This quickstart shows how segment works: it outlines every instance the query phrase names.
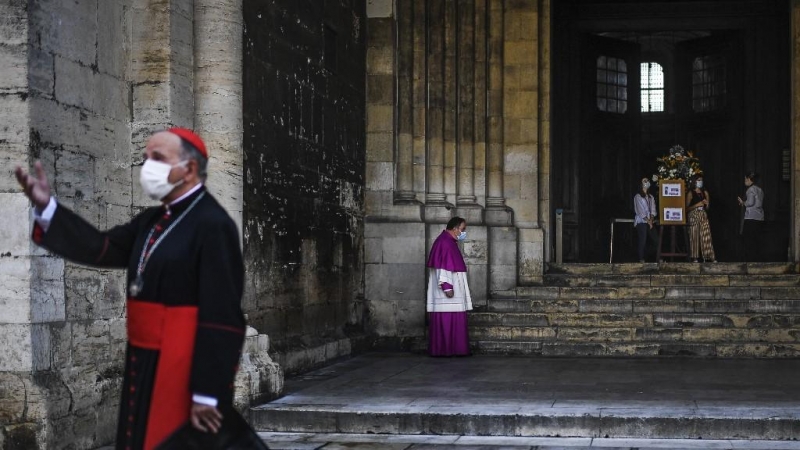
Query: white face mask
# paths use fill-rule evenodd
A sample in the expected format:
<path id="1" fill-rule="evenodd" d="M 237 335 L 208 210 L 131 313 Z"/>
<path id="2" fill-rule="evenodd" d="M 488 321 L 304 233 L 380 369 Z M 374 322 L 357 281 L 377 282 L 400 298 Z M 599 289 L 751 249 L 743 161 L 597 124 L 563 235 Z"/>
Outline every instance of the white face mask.
<path id="1" fill-rule="evenodd" d="M 167 181 L 172 168 L 176 166 L 184 166 L 189 161 L 182 161 L 174 166 L 166 163 L 149 159 L 145 161 L 140 174 L 140 183 L 145 194 L 154 200 L 161 200 L 171 192 L 176 187 L 183 183 L 183 178 L 178 182 L 173 184 Z"/>
<path id="2" fill-rule="evenodd" d="M 696 183 L 696 187 L 700 189 L 702 189 L 704 184 L 702 180 L 698 180 Z"/>
<path id="3" fill-rule="evenodd" d="M 642 186 L 644 190 L 648 190 L 650 187 L 652 185 L 648 182 L 643 182 Z"/>
<path id="4" fill-rule="evenodd" d="M 467 237 L 467 235 L 466 231 L 462 231 L 457 237 L 458 241 L 465 241 Z"/>

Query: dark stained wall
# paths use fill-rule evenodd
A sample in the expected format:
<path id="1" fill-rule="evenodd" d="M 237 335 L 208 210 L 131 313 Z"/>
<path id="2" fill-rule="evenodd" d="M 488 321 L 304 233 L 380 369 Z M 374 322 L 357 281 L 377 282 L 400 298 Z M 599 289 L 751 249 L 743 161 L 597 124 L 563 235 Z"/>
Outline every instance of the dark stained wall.
<path id="1" fill-rule="evenodd" d="M 365 0 L 244 0 L 244 250 L 249 275 L 245 305 L 250 321 L 260 332 L 267 333 L 284 369 L 290 372 L 303 369 L 349 352 L 346 336 L 361 332 L 363 287 L 363 199 L 365 152 Z"/>

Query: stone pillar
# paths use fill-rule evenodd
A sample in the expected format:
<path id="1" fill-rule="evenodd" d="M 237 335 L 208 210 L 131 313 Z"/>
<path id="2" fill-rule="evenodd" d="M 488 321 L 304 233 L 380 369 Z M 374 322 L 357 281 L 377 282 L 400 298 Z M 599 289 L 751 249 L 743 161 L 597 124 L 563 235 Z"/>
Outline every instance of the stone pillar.
<path id="1" fill-rule="evenodd" d="M 427 135 L 428 148 L 427 171 L 426 175 L 428 183 L 424 213 L 424 220 L 429 223 L 445 223 L 452 215 L 451 211 L 452 205 L 447 200 L 447 196 L 445 192 L 445 165 L 446 145 L 445 134 L 447 129 L 446 122 L 446 103 L 447 99 L 446 84 L 449 80 L 445 77 L 451 72 L 446 70 L 445 57 L 445 45 L 447 26 L 432 27 L 427 56 L 428 60 L 428 109 L 427 116 L 428 120 Z M 446 0 L 430 0 L 428 24 L 440 24 L 446 22 Z M 439 31 L 440 35 L 433 35 L 434 30 Z"/>
<path id="2" fill-rule="evenodd" d="M 456 2 L 456 62 L 457 66 L 456 77 L 456 133 L 457 179 L 456 214 L 466 219 L 468 223 L 475 225 L 483 224 L 483 208 L 477 204 L 477 198 L 475 194 L 475 161 L 476 117 L 477 113 L 476 104 L 475 66 L 477 65 L 476 50 L 477 44 L 475 39 L 476 33 L 475 23 L 476 11 L 475 2 Z"/>
<path id="3" fill-rule="evenodd" d="M 414 37 L 414 0 L 397 0 L 397 42 L 395 46 L 397 65 L 397 104 L 395 120 L 396 126 L 396 165 L 396 177 L 395 202 L 414 202 L 417 196 L 413 190 L 413 146 L 413 127 L 414 123 L 413 106 Z"/>
<path id="4" fill-rule="evenodd" d="M 414 1 L 413 46 L 413 177 L 414 190 L 418 199 L 424 198 L 426 190 L 427 127 L 427 115 L 428 83 L 426 70 L 427 66 L 427 60 L 426 47 L 428 39 L 427 18 L 428 1 Z"/>
<path id="5" fill-rule="evenodd" d="M 523 284 L 534 284 L 542 282 L 543 270 L 543 233 L 539 221 L 539 69 L 539 22 L 540 0 L 528 2 L 506 2 L 504 11 L 503 92 L 504 142 L 505 146 L 503 187 L 507 205 L 514 209 L 514 223 L 519 230 L 518 239 L 518 283 Z"/>
<path id="6" fill-rule="evenodd" d="M 133 179 L 138 180 L 142 162 L 143 151 L 146 141 L 152 133 L 173 126 L 194 128 L 194 110 L 193 21 L 194 13 L 191 0 L 160 1 L 156 0 L 134 0 L 131 15 L 131 42 L 130 69 L 132 106 L 130 151 L 134 166 Z M 135 207 L 145 207 L 157 204 L 143 193 L 138 183 L 133 183 L 133 201 Z"/>
<path id="7" fill-rule="evenodd" d="M 792 0 L 791 11 L 792 55 L 792 72 L 791 76 L 792 82 L 791 88 L 792 96 L 791 114 L 792 120 L 792 167 L 791 186 L 793 210 L 791 215 L 792 229 L 791 243 L 793 260 L 800 263 L 800 59 L 798 55 L 800 51 L 800 0 Z"/>
<path id="8" fill-rule="evenodd" d="M 504 9 L 502 0 L 488 0 L 488 63 L 487 124 L 486 128 L 487 148 L 487 186 L 486 209 L 485 217 L 487 225 L 502 226 L 512 226 L 512 214 L 505 201 L 503 183 L 504 133 L 503 100 L 504 93 L 503 76 Z"/>
<path id="9" fill-rule="evenodd" d="M 541 0 L 539 19 L 539 104 L 539 159 L 538 163 L 539 183 L 539 224 L 544 233 L 544 261 L 552 261 L 551 256 L 553 237 L 548 231 L 554 229 L 551 222 L 552 213 L 551 208 L 550 183 L 551 151 L 551 14 L 551 0 Z"/>
<path id="10" fill-rule="evenodd" d="M 194 94 L 194 128 L 204 139 L 209 149 L 209 188 L 242 230 L 242 160 L 243 156 L 242 141 L 242 0 L 194 0 L 194 75 L 195 79 Z"/>

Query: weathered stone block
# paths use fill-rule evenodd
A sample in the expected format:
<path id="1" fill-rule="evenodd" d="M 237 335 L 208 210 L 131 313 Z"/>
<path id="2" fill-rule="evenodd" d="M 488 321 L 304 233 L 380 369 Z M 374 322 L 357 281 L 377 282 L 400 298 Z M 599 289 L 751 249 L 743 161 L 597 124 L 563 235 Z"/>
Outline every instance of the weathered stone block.
<path id="1" fill-rule="evenodd" d="M 397 325 L 395 320 L 397 312 L 397 306 L 396 302 L 377 299 L 368 298 L 367 302 L 368 314 L 368 328 L 374 333 L 379 336 L 396 336 L 397 330 Z"/>
<path id="2" fill-rule="evenodd" d="M 366 165 L 366 188 L 370 190 L 383 191 L 391 191 L 394 186 L 394 164 L 387 162 L 368 162 Z"/>
<path id="3" fill-rule="evenodd" d="M 593 299 L 591 300 L 581 300 L 579 303 L 579 311 L 583 313 L 617 313 L 624 314 L 633 312 L 633 302 L 629 300 L 607 300 Z"/>
<path id="4" fill-rule="evenodd" d="M 761 299 L 775 299 L 796 300 L 800 300 L 800 288 L 790 287 L 763 287 L 759 289 Z"/>
<path id="5" fill-rule="evenodd" d="M 702 327 L 706 328 L 713 327 L 733 327 L 734 323 L 732 319 L 724 315 L 718 314 L 713 315 L 707 314 L 662 314 L 653 314 L 653 323 L 655 327 L 676 328 L 687 328 Z"/>
<path id="6" fill-rule="evenodd" d="M 663 313 L 679 313 L 683 312 L 690 313 L 695 311 L 694 307 L 695 302 L 691 300 L 637 300 L 633 301 L 633 313 L 652 313 L 656 312 Z"/>
<path id="7" fill-rule="evenodd" d="M 401 301 L 421 301 L 426 298 L 426 292 L 428 280 L 427 271 L 423 263 L 414 264 L 383 264 L 387 267 L 388 279 L 384 280 L 389 286 L 388 299 Z"/>
<path id="8" fill-rule="evenodd" d="M 394 138 L 392 134 L 387 132 L 371 132 L 366 134 L 366 147 L 367 151 L 366 162 L 394 162 Z"/>
<path id="9" fill-rule="evenodd" d="M 517 294 L 519 297 L 523 297 L 535 299 L 558 299 L 561 295 L 561 288 L 556 287 L 534 286 L 523 287 L 517 287 Z M 569 298 L 569 295 L 564 295 L 563 298 Z"/>
<path id="10" fill-rule="evenodd" d="M 683 330 L 683 338 L 685 341 L 696 342 L 745 342 L 749 340 L 750 336 L 749 330 L 745 329 L 717 328 L 708 328 L 696 329 L 688 328 Z"/>
<path id="11" fill-rule="evenodd" d="M 711 287 L 667 287 L 665 293 L 665 298 L 670 299 L 711 299 L 715 298 L 716 289 Z"/>
<path id="12" fill-rule="evenodd" d="M 489 264 L 489 289 L 490 295 L 502 291 L 510 291 L 517 285 L 517 269 L 516 265 L 503 265 Z M 494 253 L 491 251 L 490 255 Z"/>
<path id="13" fill-rule="evenodd" d="M 29 19 L 32 27 L 36 28 L 42 49 L 88 66 L 95 62 L 95 46 L 97 39 L 97 2 L 90 0 L 77 0 L 73 2 L 35 2 L 29 10 Z M 58 20 L 51 19 L 58 16 Z"/>
<path id="14" fill-rule="evenodd" d="M 392 47 L 369 47 L 367 50 L 367 58 L 366 62 L 367 66 L 367 73 L 371 75 L 391 75 L 394 71 L 394 53 Z"/>
<path id="15" fill-rule="evenodd" d="M 421 235 L 420 236 L 408 237 L 385 236 L 382 241 L 382 260 L 387 264 L 425 264 L 426 258 L 425 237 Z"/>
<path id="16" fill-rule="evenodd" d="M 393 10 L 394 2 L 391 0 L 367 0 L 367 17 L 371 19 L 376 18 L 388 18 L 393 16 Z"/>
<path id="17" fill-rule="evenodd" d="M 651 286 L 729 286 L 729 277 L 725 275 L 653 275 L 651 278 Z"/>
<path id="18" fill-rule="evenodd" d="M 526 341 L 536 340 L 534 341 L 553 340 L 556 338 L 556 332 L 554 328 L 538 327 L 476 327 L 470 329 L 470 338 L 480 340 L 509 341 L 519 340 Z"/>
<path id="19" fill-rule="evenodd" d="M 510 314 L 500 315 L 500 320 L 503 326 L 539 327 L 547 327 L 551 325 L 548 315 L 542 314 L 535 314 L 526 313 L 522 314 Z"/>
<path id="20" fill-rule="evenodd" d="M 19 258 L 0 257 L 0 322 L 21 324 L 28 323 L 31 318 L 31 287 L 30 258 L 25 257 Z"/>
<path id="21" fill-rule="evenodd" d="M 753 286 L 782 287 L 792 287 L 800 285 L 800 276 L 794 275 L 730 275 L 730 286 Z"/>
<path id="22" fill-rule="evenodd" d="M 30 324 L 0 324 L 0 342 L 4 343 L 0 348 L 0 371 L 31 371 L 33 367 L 32 332 Z"/>
<path id="23" fill-rule="evenodd" d="M 634 339 L 645 341 L 678 341 L 682 339 L 683 331 L 681 328 L 636 328 L 634 334 Z"/>
<path id="24" fill-rule="evenodd" d="M 649 325 L 650 321 L 646 315 L 601 314 L 579 313 L 575 314 L 559 313 L 547 314 L 549 324 L 566 327 L 607 327 L 611 328 L 620 327 L 644 327 Z"/>
<path id="25" fill-rule="evenodd" d="M 747 311 L 761 313 L 800 313 L 800 301 L 784 300 L 752 300 L 747 303 Z"/>
<path id="26" fill-rule="evenodd" d="M 541 312 L 550 313 L 555 312 L 559 313 L 574 312 L 578 312 L 580 300 L 550 299 L 535 299 L 530 301 L 530 312 Z"/>
<path id="27" fill-rule="evenodd" d="M 633 329 L 629 328 L 595 328 L 591 327 L 585 328 L 580 328 L 558 327 L 558 341 L 596 342 L 629 341 L 632 339 Z"/>
<path id="28" fill-rule="evenodd" d="M 714 301 L 698 300 L 694 302 L 694 311 L 700 313 L 729 313 L 744 312 L 748 310 L 748 302 L 738 301 Z"/>

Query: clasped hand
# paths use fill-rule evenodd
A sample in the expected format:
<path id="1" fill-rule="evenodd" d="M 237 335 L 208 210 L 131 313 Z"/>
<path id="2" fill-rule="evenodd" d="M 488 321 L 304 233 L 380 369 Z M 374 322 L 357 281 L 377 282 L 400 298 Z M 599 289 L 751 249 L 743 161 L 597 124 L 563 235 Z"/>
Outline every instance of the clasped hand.
<path id="1" fill-rule="evenodd" d="M 223 417 L 219 410 L 215 407 L 198 403 L 193 403 L 190 412 L 190 421 L 195 428 L 201 431 L 206 432 L 217 433 L 220 429 Z"/>

